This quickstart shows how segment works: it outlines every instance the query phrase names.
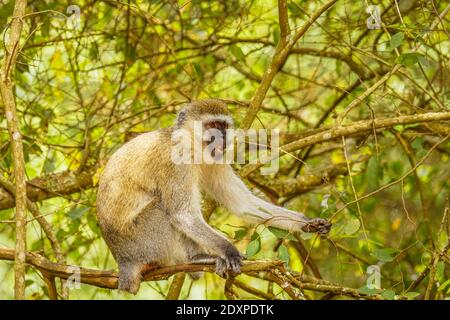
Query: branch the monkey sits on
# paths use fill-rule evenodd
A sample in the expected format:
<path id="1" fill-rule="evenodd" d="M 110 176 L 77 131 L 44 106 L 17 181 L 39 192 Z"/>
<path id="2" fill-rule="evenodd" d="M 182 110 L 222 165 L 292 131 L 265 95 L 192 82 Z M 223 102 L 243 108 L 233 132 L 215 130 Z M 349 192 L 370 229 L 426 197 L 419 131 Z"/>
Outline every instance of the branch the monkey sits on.
<path id="1" fill-rule="evenodd" d="M 212 99 L 193 102 L 189 104 L 179 113 L 175 124 L 171 127 L 142 134 L 127 142 L 112 155 L 100 178 L 97 199 L 97 216 L 104 238 L 119 266 L 119 289 L 134 293 L 138 291 L 143 273 L 151 268 L 186 263 L 216 263 L 216 274 L 225 277 L 228 272 L 239 273 L 243 256 L 225 236 L 207 224 L 202 215 L 201 208 L 201 194 L 205 193 L 232 212 L 253 223 L 261 223 L 291 231 L 299 231 L 327 233 L 332 225 L 327 220 L 316 218 L 310 219 L 299 213 L 269 203 L 253 195 L 228 164 L 187 163 L 175 164 L 172 158 L 172 149 L 175 143 L 172 138 L 174 131 L 182 129 L 192 132 L 195 122 L 201 124 L 205 130 L 214 129 L 223 134 L 219 141 L 214 141 L 216 147 L 210 150 L 212 156 L 223 153 L 226 147 L 226 130 L 232 126 L 232 119 L 225 103 L 219 100 Z M 210 141 L 203 141 L 203 146 L 210 145 Z"/>

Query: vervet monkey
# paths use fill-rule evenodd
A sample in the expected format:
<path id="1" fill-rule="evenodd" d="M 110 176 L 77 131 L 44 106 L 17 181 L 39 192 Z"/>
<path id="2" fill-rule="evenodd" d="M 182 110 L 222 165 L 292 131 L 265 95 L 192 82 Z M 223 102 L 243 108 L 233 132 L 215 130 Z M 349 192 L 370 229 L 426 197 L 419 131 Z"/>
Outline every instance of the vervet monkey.
<path id="1" fill-rule="evenodd" d="M 257 222 L 291 231 L 299 231 L 327 233 L 332 225 L 326 220 L 318 218 L 310 219 L 303 215 L 269 203 L 253 195 L 228 164 L 175 164 L 172 158 L 172 149 L 175 145 L 172 136 L 175 131 L 182 129 L 192 133 L 194 123 L 201 123 L 204 129 L 216 129 L 224 136 L 215 141 L 215 147 L 211 152 L 212 157 L 223 152 L 226 147 L 226 130 L 232 127 L 232 119 L 225 103 L 219 100 L 212 99 L 193 102 L 189 104 L 179 113 L 175 124 L 171 127 L 142 134 L 127 142 L 112 155 L 100 178 L 97 199 L 97 216 L 104 238 L 119 266 L 119 289 L 134 293 L 138 291 L 143 273 L 154 267 L 188 263 L 215 263 L 217 274 L 223 277 L 229 272 L 239 273 L 243 256 L 225 236 L 207 224 L 202 215 L 201 208 L 201 194 L 205 193 L 233 212 L 252 222 Z M 206 145 L 212 141 L 204 141 L 202 145 Z"/>

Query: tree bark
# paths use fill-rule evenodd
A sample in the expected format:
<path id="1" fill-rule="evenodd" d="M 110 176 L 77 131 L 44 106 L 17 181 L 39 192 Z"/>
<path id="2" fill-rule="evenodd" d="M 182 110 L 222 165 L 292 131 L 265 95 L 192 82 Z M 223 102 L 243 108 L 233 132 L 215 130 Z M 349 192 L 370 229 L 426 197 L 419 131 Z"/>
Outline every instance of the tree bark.
<path id="1" fill-rule="evenodd" d="M 305 33 L 313 23 L 338 0 L 331 0 L 317 10 L 305 24 L 291 37 L 288 36 L 289 28 L 287 13 L 287 5 L 285 1 L 279 1 L 279 19 L 281 35 L 280 40 L 275 50 L 275 53 L 269 66 L 266 70 L 262 78 L 261 82 L 250 102 L 250 104 L 246 114 L 241 124 L 241 129 L 249 129 L 251 126 L 271 85 L 274 78 L 287 59 L 294 45 Z"/>
<path id="2" fill-rule="evenodd" d="M 347 125 L 339 125 L 312 135 L 307 136 L 296 141 L 286 144 L 280 147 L 281 152 L 280 156 L 299 150 L 312 145 L 329 141 L 339 138 L 382 128 L 392 127 L 396 125 L 402 125 L 438 121 L 450 120 L 450 112 L 429 112 L 427 113 L 408 115 L 390 118 L 357 121 Z M 259 163 L 255 164 L 248 164 L 244 166 L 240 172 L 241 177 L 245 177 L 262 166 L 264 164 Z M 263 160 L 269 161 L 274 159 L 270 158 Z"/>
<path id="3" fill-rule="evenodd" d="M 27 203 L 25 166 L 23 152 L 23 146 L 16 109 L 12 77 L 12 72 L 15 67 L 16 58 L 20 48 L 19 43 L 23 24 L 22 17 L 24 16 L 26 5 L 26 0 L 16 0 L 9 35 L 5 41 L 5 51 L 2 68 L 0 74 L 0 92 L 5 108 L 8 130 L 11 142 L 14 167 L 14 173 L 16 188 L 16 193 L 15 204 L 16 208 L 15 219 L 15 229 L 16 235 L 14 272 L 15 276 L 15 283 L 14 287 L 15 293 L 15 299 L 25 299 L 26 235 L 26 201 Z"/>
<path id="4" fill-rule="evenodd" d="M 27 195 L 29 200 L 33 202 L 41 201 L 47 199 L 58 196 L 65 196 L 93 187 L 93 177 L 96 171 L 96 167 L 87 167 L 82 172 L 70 171 L 66 171 L 50 174 L 27 181 Z M 14 207 L 15 202 L 14 197 L 8 190 L 0 186 L 0 210 L 6 209 Z"/>

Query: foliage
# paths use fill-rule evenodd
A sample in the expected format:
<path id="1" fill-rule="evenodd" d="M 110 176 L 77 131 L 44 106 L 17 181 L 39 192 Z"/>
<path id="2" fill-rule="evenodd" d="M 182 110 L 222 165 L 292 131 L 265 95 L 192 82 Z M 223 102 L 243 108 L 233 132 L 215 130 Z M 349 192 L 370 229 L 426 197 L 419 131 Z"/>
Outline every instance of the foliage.
<path id="1" fill-rule="evenodd" d="M 277 1 L 142 1 L 76 1 L 82 14 L 66 14 L 67 1 L 29 0 L 22 35 L 22 47 L 14 74 L 16 101 L 23 138 L 27 177 L 31 180 L 67 170 L 79 173 L 94 167 L 93 187 L 55 195 L 37 203 L 40 214 L 50 222 L 68 264 L 100 269 L 115 269 L 116 265 L 103 240 L 95 217 L 95 185 L 106 161 L 131 132 L 142 132 L 170 126 L 179 108 L 189 100 L 212 97 L 227 99 L 238 126 L 244 118 L 281 39 Z M 210 223 L 226 233 L 250 259 L 280 259 L 291 270 L 317 276 L 310 264 L 315 264 L 324 279 L 343 286 L 366 290 L 367 266 L 378 265 L 381 271 L 381 288 L 374 290 L 385 299 L 448 298 L 450 289 L 448 206 L 450 161 L 449 122 L 441 121 L 404 124 L 325 141 L 296 151 L 280 159 L 280 172 L 270 177 L 271 183 L 260 184 L 256 173 L 247 178 L 254 191 L 292 209 L 333 220 L 333 228 L 327 239 L 308 234 L 297 237 L 283 230 L 258 226 L 249 231 L 240 219 L 219 208 L 214 211 Z M 448 17 L 436 18 L 447 6 L 446 1 L 383 1 L 377 1 L 382 13 L 383 28 L 370 30 L 366 26 L 367 13 L 363 2 L 339 1 L 317 19 L 295 45 L 272 82 L 253 124 L 254 128 L 280 128 L 282 143 L 292 142 L 325 129 L 362 120 L 449 111 L 449 50 Z M 222 278 L 207 273 L 203 279 L 193 282 L 187 277 L 181 298 L 224 298 Z M 296 32 L 326 2 L 293 0 L 287 6 L 291 33 Z M 13 161 L 3 108 L 0 101 L 0 176 L 13 183 Z M 28 250 L 37 252 L 55 261 L 55 253 L 37 221 L 31 217 L 27 227 Z M 70 291 L 70 299 L 132 298 L 117 291 L 84 285 Z M 0 209 L 0 246 L 14 247 L 14 208 Z M 38 273 L 29 268 L 27 274 L 27 299 L 48 299 L 48 289 Z M 12 298 L 13 263 L 0 260 L 0 298 Z M 167 294 L 170 280 L 143 283 L 138 298 L 162 298 Z M 397 65 L 402 67 L 351 111 L 346 108 Z M 14 1 L 0 0 L 0 27 L 5 31 L 11 21 Z M 243 276 L 241 281 L 267 292 L 267 281 Z M 274 286 L 272 293 L 279 298 L 289 298 L 280 287 Z M 346 173 L 322 175 L 325 170 L 342 167 Z M 305 187 L 282 193 L 300 179 Z M 320 298 L 324 292 L 306 291 L 310 298 Z M 310 177 L 320 177 L 319 185 L 308 185 Z M 239 291 L 241 297 L 254 297 L 245 291 Z M 278 181 L 284 188 L 271 187 Z M 305 248 L 307 256 L 302 254 L 299 245 Z M 6 53 L 1 46 L 0 58 Z M 431 31 L 433 21 L 439 21 Z"/>

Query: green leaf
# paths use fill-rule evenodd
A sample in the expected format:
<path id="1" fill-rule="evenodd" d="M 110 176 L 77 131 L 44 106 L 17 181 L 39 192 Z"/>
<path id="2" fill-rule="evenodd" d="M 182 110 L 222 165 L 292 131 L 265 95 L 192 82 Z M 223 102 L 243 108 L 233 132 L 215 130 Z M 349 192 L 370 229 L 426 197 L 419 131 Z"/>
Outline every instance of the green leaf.
<path id="1" fill-rule="evenodd" d="M 368 288 L 367 286 L 363 286 L 363 287 L 358 288 L 358 291 L 364 294 L 372 295 L 378 293 L 379 290 L 374 288 L 372 289 Z"/>
<path id="2" fill-rule="evenodd" d="M 421 260 L 422 264 L 426 265 L 430 264 L 430 263 L 432 259 L 432 257 L 431 253 L 428 252 L 424 252 L 422 255 Z"/>
<path id="3" fill-rule="evenodd" d="M 393 172 L 392 173 L 396 175 L 400 175 L 402 174 L 404 170 L 403 163 L 400 161 L 392 161 L 392 162 L 388 164 L 389 170 Z"/>
<path id="4" fill-rule="evenodd" d="M 391 255 L 398 251 L 397 250 L 392 248 L 385 248 L 381 249 L 375 249 L 370 255 L 376 258 L 380 261 L 386 262 L 390 262 L 394 260 L 394 257 Z"/>
<path id="5" fill-rule="evenodd" d="M 403 295 L 403 296 L 407 298 L 409 300 L 411 300 L 415 298 L 421 294 L 417 292 L 409 292 Z"/>
<path id="6" fill-rule="evenodd" d="M 44 168 L 43 168 L 45 173 L 50 173 L 54 172 L 54 171 L 56 167 L 55 163 L 56 161 L 55 157 L 53 152 L 49 152 L 48 157 L 46 157 L 44 164 Z"/>
<path id="7" fill-rule="evenodd" d="M 376 157 L 371 157 L 368 162 L 367 167 L 367 171 L 366 176 L 368 185 L 370 189 L 370 190 L 377 189 L 379 186 L 379 182 L 381 178 L 382 170 L 378 160 Z"/>
<path id="8" fill-rule="evenodd" d="M 392 49 L 399 47 L 404 39 L 404 34 L 403 32 L 399 32 L 392 36 L 392 37 L 390 41 L 390 45 Z"/>
<path id="9" fill-rule="evenodd" d="M 194 62 L 192 64 L 195 72 L 199 78 L 201 78 L 203 74 L 202 67 L 200 63 Z"/>
<path id="10" fill-rule="evenodd" d="M 337 74 L 341 74 L 342 66 L 342 61 L 337 59 L 335 61 L 335 66 L 336 72 Z"/>
<path id="11" fill-rule="evenodd" d="M 254 232 L 251 237 L 251 241 L 258 239 L 260 239 L 260 236 L 258 232 L 254 231 Z"/>
<path id="12" fill-rule="evenodd" d="M 418 57 L 418 61 L 421 65 L 425 66 L 429 66 L 430 64 L 426 57 L 422 55 L 419 55 Z"/>
<path id="13" fill-rule="evenodd" d="M 325 194 L 322 199 L 320 205 L 320 211 L 321 209 L 320 216 L 322 218 L 330 218 L 332 214 L 336 211 L 336 199 L 330 194 Z"/>
<path id="14" fill-rule="evenodd" d="M 5 24 L 6 24 L 6 20 L 9 19 L 7 18 L 13 14 L 14 6 L 15 1 L 4 1 L 3 0 L 2 5 L 0 8 L 0 21 L 2 21 L 2 24 L 1 28 L 5 27 L 2 25 Z M 42 19 L 45 20 L 50 20 L 48 19 Z"/>
<path id="15" fill-rule="evenodd" d="M 249 243 L 246 249 L 246 253 L 247 257 L 251 257 L 255 255 L 260 251 L 261 247 L 260 239 L 259 238 L 254 240 Z"/>
<path id="16" fill-rule="evenodd" d="M 37 251 L 42 249 L 43 247 L 43 241 L 39 240 L 37 240 L 33 242 L 31 246 L 31 251 Z"/>
<path id="17" fill-rule="evenodd" d="M 212 54 L 208 54 L 204 59 L 203 61 L 208 67 L 213 68 L 216 62 L 216 58 Z"/>
<path id="18" fill-rule="evenodd" d="M 234 239 L 238 240 L 242 240 L 246 235 L 248 231 L 245 229 L 241 229 L 236 231 L 235 231 L 234 235 Z"/>
<path id="19" fill-rule="evenodd" d="M 278 250 L 278 255 L 281 260 L 285 262 L 286 265 L 289 264 L 290 258 L 289 253 L 287 247 L 283 244 L 281 244 Z"/>
<path id="20" fill-rule="evenodd" d="M 436 279 L 440 282 L 444 281 L 445 271 L 445 263 L 443 261 L 439 261 L 437 264 L 436 269 Z"/>
<path id="21" fill-rule="evenodd" d="M 274 227 L 269 226 L 268 228 L 271 233 L 275 235 L 278 239 L 284 239 L 288 233 L 288 231 Z"/>
<path id="22" fill-rule="evenodd" d="M 75 220 L 81 218 L 85 212 L 89 210 L 89 207 L 80 206 L 71 210 L 68 215 L 72 220 Z"/>
<path id="23" fill-rule="evenodd" d="M 25 282 L 25 286 L 28 287 L 33 284 L 34 284 L 34 281 L 32 280 L 26 280 Z"/>
<path id="24" fill-rule="evenodd" d="M 450 279 L 447 280 L 439 286 L 437 290 L 439 291 L 443 291 L 449 284 L 450 286 Z"/>
<path id="25" fill-rule="evenodd" d="M 80 219 L 70 220 L 68 227 L 68 233 L 70 234 L 74 234 L 79 232 L 80 224 L 81 224 Z"/>
<path id="26" fill-rule="evenodd" d="M 100 237 L 102 234 L 97 222 L 97 220 L 93 214 L 89 214 L 88 216 L 87 223 L 89 227 L 93 233 Z"/>
<path id="27" fill-rule="evenodd" d="M 240 47 L 236 45 L 232 45 L 231 47 L 230 45 L 230 51 L 234 57 L 235 56 L 239 61 L 243 61 L 245 60 L 245 56 L 243 52 Z"/>
<path id="28" fill-rule="evenodd" d="M 398 63 L 406 66 L 410 66 L 415 64 L 422 60 L 422 61 L 426 61 L 426 59 L 419 53 L 413 52 L 411 53 L 406 53 L 399 56 L 396 61 Z"/>
<path id="29" fill-rule="evenodd" d="M 292 234 L 285 230 L 274 227 L 269 226 L 268 229 L 273 235 L 279 239 L 289 239 L 287 240 L 297 241 L 297 240 Z"/>
<path id="30" fill-rule="evenodd" d="M 130 45 L 125 47 L 125 60 L 126 60 L 128 64 L 132 64 L 133 62 L 137 60 L 137 54 L 136 50 L 134 46 L 133 46 Z"/>
<path id="31" fill-rule="evenodd" d="M 395 298 L 395 292 L 391 290 L 384 290 L 381 294 L 381 297 L 382 295 L 383 299 L 388 300 L 394 300 Z"/>
<path id="32" fill-rule="evenodd" d="M 63 230 L 64 229 L 59 229 L 56 234 L 57 239 L 60 241 L 61 241 L 68 235 L 67 231 Z"/>
<path id="33" fill-rule="evenodd" d="M 279 42 L 280 38 L 280 31 L 278 27 L 278 26 L 276 27 L 275 28 L 272 33 L 273 37 L 273 40 L 276 45 Z"/>
<path id="34" fill-rule="evenodd" d="M 288 3 L 288 9 L 292 16 L 295 17 L 300 17 L 304 14 L 303 13 L 300 9 L 297 4 L 293 3 Z"/>
<path id="35" fill-rule="evenodd" d="M 417 152 L 423 150 L 424 137 L 419 137 L 417 138 L 413 139 L 415 140 L 411 143 L 412 148 Z"/>
<path id="36" fill-rule="evenodd" d="M 89 57 L 90 59 L 95 61 L 99 59 L 100 57 L 100 55 L 98 45 L 96 42 L 92 42 L 92 44 L 89 50 Z"/>
<path id="37" fill-rule="evenodd" d="M 347 223 L 344 228 L 344 233 L 347 235 L 351 235 L 355 233 L 359 230 L 360 226 L 360 222 L 358 218 L 351 218 Z"/>

